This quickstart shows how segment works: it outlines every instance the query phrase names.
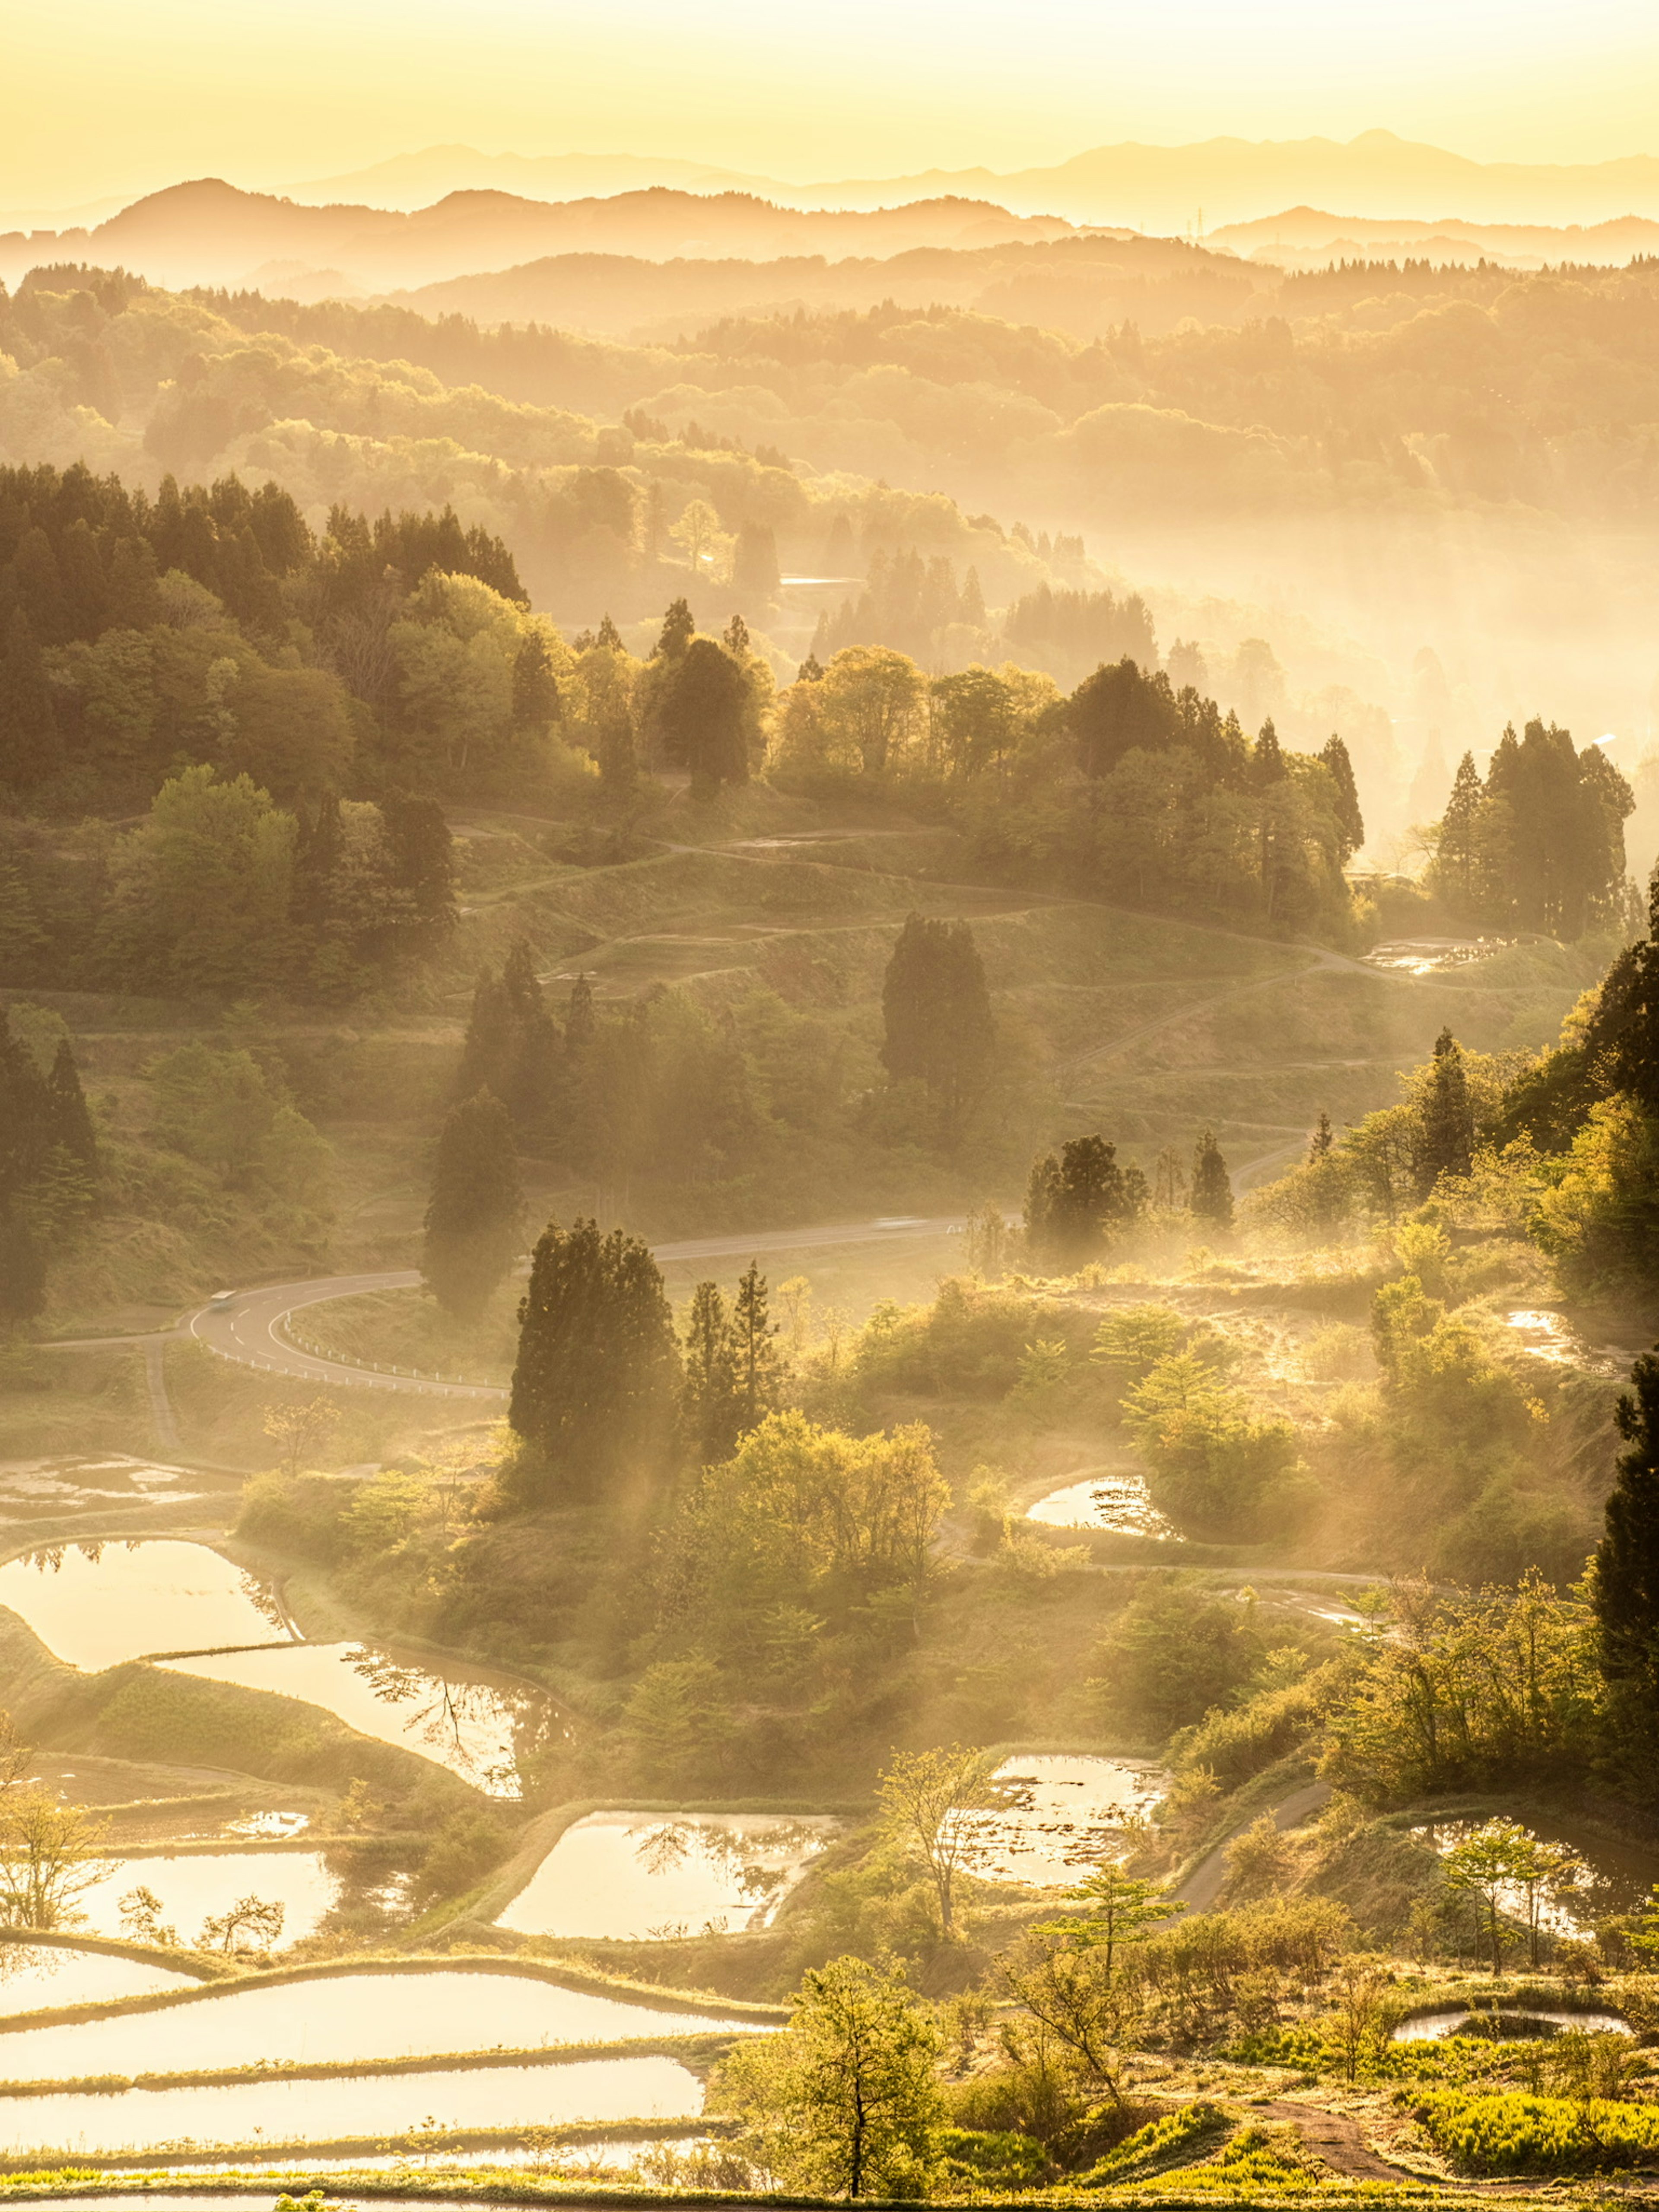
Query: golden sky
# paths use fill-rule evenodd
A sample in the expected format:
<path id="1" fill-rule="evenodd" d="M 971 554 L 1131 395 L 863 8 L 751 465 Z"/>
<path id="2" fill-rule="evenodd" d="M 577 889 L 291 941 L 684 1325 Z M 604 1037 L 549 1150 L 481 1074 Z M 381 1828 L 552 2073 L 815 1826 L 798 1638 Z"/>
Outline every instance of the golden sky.
<path id="1" fill-rule="evenodd" d="M 0 206 L 54 209 L 210 173 L 250 186 L 281 188 L 442 141 L 531 154 L 623 151 L 685 156 L 799 180 L 975 165 L 1003 168 L 1056 161 L 1091 145 L 1128 139 L 1173 144 L 1225 132 L 1248 137 L 1347 137 L 1379 126 L 1485 160 L 1587 161 L 1659 149 L 1659 8 L 1645 0 L 956 0 L 950 6 L 895 0 L 600 0 L 590 6 L 527 0 L 38 0 L 5 9 L 0 49 L 7 123 L 0 137 Z"/>

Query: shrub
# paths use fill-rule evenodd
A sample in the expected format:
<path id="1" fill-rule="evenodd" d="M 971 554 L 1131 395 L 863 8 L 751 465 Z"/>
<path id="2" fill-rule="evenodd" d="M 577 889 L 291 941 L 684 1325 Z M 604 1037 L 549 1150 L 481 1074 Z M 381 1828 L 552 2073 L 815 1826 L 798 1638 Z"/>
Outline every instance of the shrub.
<path id="1" fill-rule="evenodd" d="M 1561 2172 L 1643 2162 L 1659 2152 L 1659 2106 L 1449 2088 L 1419 2092 L 1402 2100 L 1438 2150 L 1480 2173 Z"/>

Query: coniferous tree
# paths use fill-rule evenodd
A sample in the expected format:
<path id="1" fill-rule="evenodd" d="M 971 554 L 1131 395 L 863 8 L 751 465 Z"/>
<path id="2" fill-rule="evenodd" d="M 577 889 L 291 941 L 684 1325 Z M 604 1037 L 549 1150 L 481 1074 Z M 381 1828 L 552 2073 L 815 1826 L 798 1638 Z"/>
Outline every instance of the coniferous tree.
<path id="1" fill-rule="evenodd" d="M 471 1097 L 482 1089 L 501 1099 L 510 1091 L 515 1053 L 515 1039 L 512 1003 L 500 975 L 487 966 L 480 969 L 476 982 L 460 1064 L 454 1085 L 458 1097 Z"/>
<path id="2" fill-rule="evenodd" d="M 984 1088 L 994 1062 L 995 1033 L 986 978 L 970 927 L 965 921 L 948 922 L 911 914 L 903 926 L 885 972 L 883 988 L 884 1036 L 881 1060 L 893 1080 L 920 1079 L 939 1100 L 947 1139 L 955 1136 Z"/>
<path id="3" fill-rule="evenodd" d="M 380 802 L 380 810 L 392 857 L 392 882 L 408 894 L 413 906 L 416 949 L 431 951 L 453 933 L 457 921 L 453 839 L 439 803 L 431 798 L 389 792 Z"/>
<path id="4" fill-rule="evenodd" d="M 1340 736 L 1334 732 L 1318 755 L 1335 786 L 1340 865 L 1344 866 L 1364 844 L 1365 833 L 1355 775 L 1348 751 Z"/>
<path id="5" fill-rule="evenodd" d="M 564 1041 L 567 1052 L 574 1057 L 584 1054 L 592 1044 L 596 1025 L 593 994 L 591 981 L 586 975 L 580 975 L 573 981 L 568 1003 L 564 1030 Z"/>
<path id="6" fill-rule="evenodd" d="M 726 652 L 740 661 L 750 652 L 750 637 L 749 629 L 741 614 L 733 612 L 720 641 Z"/>
<path id="7" fill-rule="evenodd" d="M 1145 1200 L 1146 1184 L 1137 1175 L 1133 1182 L 1116 1162 L 1115 1146 L 1097 1133 L 1067 1141 L 1058 1154 L 1044 1156 L 1034 1163 L 1028 1182 L 1025 1223 L 1028 1247 L 1040 1263 L 1060 1270 L 1073 1271 L 1102 1256 L 1135 1219 Z"/>
<path id="8" fill-rule="evenodd" d="M 768 1282 L 753 1260 L 740 1280 L 732 1319 L 732 1340 L 741 1430 L 744 1434 L 777 1408 L 779 1395 L 778 1354 L 776 1346 L 777 1325 L 770 1322 Z"/>
<path id="9" fill-rule="evenodd" d="M 21 606 L 16 606 L 0 634 L 0 781 L 22 792 L 34 788 L 61 764 L 61 746 L 53 699 L 37 633 Z"/>
<path id="10" fill-rule="evenodd" d="M 1604 1533 L 1594 1557 L 1590 1586 L 1597 1627 L 1601 1670 L 1613 1692 L 1614 1724 L 1638 1760 L 1647 1788 L 1653 1788 L 1652 1748 L 1659 1726 L 1659 1357 L 1650 1352 L 1638 1357 L 1632 1370 L 1632 1391 L 1620 1397 L 1614 1423 L 1629 1447 L 1618 1460 L 1614 1486 L 1607 1502 Z"/>
<path id="11" fill-rule="evenodd" d="M 1309 1154 L 1310 1162 L 1317 1162 L 1328 1157 L 1334 1146 L 1334 1136 L 1328 1114 L 1322 1109 L 1315 1129 L 1310 1139 Z"/>
<path id="12" fill-rule="evenodd" d="M 1231 1231 L 1234 1219 L 1234 1197 L 1226 1164 L 1212 1131 L 1205 1129 L 1195 1145 L 1188 1208 L 1192 1218 L 1219 1231 Z"/>
<path id="13" fill-rule="evenodd" d="M 1449 1029 L 1443 1029 L 1437 1038 L 1419 1113 L 1414 1163 L 1419 1194 L 1426 1199 L 1442 1174 L 1467 1176 L 1472 1167 L 1474 1134 L 1474 1115 L 1461 1049 Z"/>
<path id="14" fill-rule="evenodd" d="M 47 1088 L 27 1048 L 12 1034 L 6 1009 L 0 1008 L 0 1203 L 21 1196 L 39 1171 L 52 1142 L 51 1112 Z"/>
<path id="15" fill-rule="evenodd" d="M 714 1465 L 730 1458 L 744 1428 L 738 1386 L 738 1365 L 731 1320 L 718 1286 L 711 1280 L 697 1285 L 692 1296 L 684 1338 L 681 1422 L 688 1447 L 701 1465 Z"/>
<path id="16" fill-rule="evenodd" d="M 561 718 L 562 706 L 558 684 L 544 639 L 538 631 L 531 630 L 525 634 L 515 653 L 512 672 L 511 715 L 514 729 L 521 732 L 544 735 Z"/>
<path id="17" fill-rule="evenodd" d="M 511 1121 L 504 1105 L 488 1091 L 483 1090 L 450 1111 L 438 1139 L 430 1196 L 426 1212 L 422 1274 L 444 1310 L 465 1324 L 476 1322 L 511 1267 L 520 1249 L 523 1217 L 523 1199 Z"/>
<path id="18" fill-rule="evenodd" d="M 652 653 L 653 659 L 676 659 L 682 655 L 696 634 L 696 623 L 686 599 L 682 596 L 673 601 L 665 612 L 663 626 Z"/>
<path id="19" fill-rule="evenodd" d="M 556 1502 L 593 1501 L 656 1472 L 672 1424 L 680 1380 L 678 1347 L 659 1272 L 647 1246 L 618 1229 L 604 1236 L 592 1219 L 579 1219 L 568 1230 L 550 1223 L 536 1246 L 528 1292 L 520 1306 L 520 1335 L 509 1401 L 508 1424 L 527 1448 L 507 1480 L 527 1499 Z"/>
<path id="20" fill-rule="evenodd" d="M 1434 886 L 1458 914 L 1473 919 L 1480 905 L 1483 817 L 1486 793 L 1470 752 L 1466 750 L 1460 762 L 1442 820 L 1433 867 Z"/>
<path id="21" fill-rule="evenodd" d="M 621 634 L 608 611 L 603 616 L 595 640 L 597 646 L 615 653 L 620 653 L 625 649 Z"/>
<path id="22" fill-rule="evenodd" d="M 95 1131 L 85 1098 L 74 1054 L 67 1038 L 60 1040 L 46 1085 L 44 1109 L 47 1143 L 61 1146 L 89 1178 L 96 1178 L 99 1168 L 99 1152 Z"/>
<path id="23" fill-rule="evenodd" d="M 748 675 L 732 653 L 712 638 L 694 637 L 681 651 L 654 700 L 654 718 L 666 758 L 690 770 L 693 796 L 708 797 L 723 787 L 748 781 L 748 720 L 752 699 Z"/>

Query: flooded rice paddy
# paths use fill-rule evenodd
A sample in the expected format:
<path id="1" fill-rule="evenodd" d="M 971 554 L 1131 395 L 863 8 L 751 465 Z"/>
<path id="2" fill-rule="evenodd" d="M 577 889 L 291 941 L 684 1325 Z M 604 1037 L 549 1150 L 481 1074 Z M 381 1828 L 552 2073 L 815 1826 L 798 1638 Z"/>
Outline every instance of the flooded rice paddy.
<path id="1" fill-rule="evenodd" d="M 1133 1470 L 1099 1469 L 1042 1498 L 1027 1510 L 1027 1519 L 1056 1527 L 1097 1529 L 1164 1540 L 1178 1538 L 1176 1530 L 1149 1500 L 1143 1474 Z"/>
<path id="2" fill-rule="evenodd" d="M 972 1832 L 971 1869 L 984 1879 L 1044 1887 L 1070 1887 L 1087 1868 L 1126 1848 L 1125 1824 L 1146 1816 L 1164 1796 L 1168 1778 L 1142 1764 L 1103 1757 L 1043 1754 L 1012 1759 L 997 1770 L 997 1779 L 1011 1794 L 1006 1808 L 968 1816 Z"/>
<path id="3" fill-rule="evenodd" d="M 223 1915 L 232 1905 L 251 1895 L 284 1907 L 280 1942 L 284 1947 L 313 1934 L 337 1900 L 341 1886 L 318 1850 L 243 1850 L 198 1851 L 104 1858 L 98 1878 L 76 1899 L 86 1931 L 108 1939 L 125 1936 L 121 1917 L 121 1901 L 142 1886 L 160 1900 L 159 1920 L 175 1927 L 181 1940 L 189 1944 L 199 1937 L 205 1920 Z"/>
<path id="4" fill-rule="evenodd" d="M 1516 940 L 1502 938 L 1456 939 L 1425 937 L 1393 940 L 1376 945 L 1361 957 L 1365 965 L 1396 975 L 1426 975 L 1467 965 L 1506 948 Z"/>
<path id="5" fill-rule="evenodd" d="M 0 2099 L 0 2151 L 11 2154 L 40 2151 L 103 2153 L 240 2145 L 256 2142 L 323 2142 L 395 2135 L 431 2128 L 482 2130 L 594 2121 L 694 2118 L 702 2112 L 703 2087 L 695 2074 L 672 2058 L 641 2057 L 514 2067 L 460 2069 L 288 2081 L 252 2081 L 224 2087 L 137 2089 L 106 2094 L 71 2092 Z"/>
<path id="6" fill-rule="evenodd" d="M 33 1551 L 0 1565 L 0 1603 L 16 1612 L 55 1656 L 78 1668 L 95 1671 L 149 1654 L 289 1640 L 296 1633 L 270 1586 L 201 1543 L 157 1538 L 119 1541 L 85 1542 Z"/>
<path id="7" fill-rule="evenodd" d="M 221 1653 L 163 1662 L 171 1669 L 226 1683 L 289 1695 L 323 1708 L 360 1733 L 419 1753 L 448 1768 L 489 1795 L 507 1798 L 520 1795 L 520 1761 L 532 1754 L 549 1732 L 564 1725 L 550 1701 L 538 1692 L 447 1667 L 441 1673 L 428 1662 L 404 1661 L 381 1647 L 340 1642 Z"/>
<path id="8" fill-rule="evenodd" d="M 840 1823 L 826 1816 L 687 1814 L 668 1818 L 657 1814 L 599 1811 L 568 1827 L 520 1894 L 497 1916 L 499 1925 L 520 1932 L 625 1940 L 763 1928 L 806 1866 L 830 1843 Z"/>
<path id="9" fill-rule="evenodd" d="M 159 1462 L 113 1454 L 106 1457 L 63 1456 L 0 1462 L 0 1521 L 61 1520 L 77 1512 L 117 1504 L 138 1505 L 154 1502 L 185 1503 L 203 1494 L 208 1486 L 199 1474 Z"/>
<path id="10" fill-rule="evenodd" d="M 201 1986 L 194 1977 L 118 1955 L 50 1944 L 20 1941 L 0 1943 L 0 2014 L 12 2014 L 52 2008 L 103 2002 Z"/>
<path id="11" fill-rule="evenodd" d="M 460 2051 L 544 2049 L 566 2045 L 765 2028 L 768 2024 L 673 2010 L 556 1984 L 514 1972 L 438 1970 L 416 1972 L 365 1972 L 259 1987 L 210 1990 L 185 2003 L 133 2015 L 0 2033 L 0 2081 L 67 2080 L 98 2074 L 130 2075 L 271 2063 L 313 2063 L 453 2055 Z"/>
<path id="12" fill-rule="evenodd" d="M 1659 1872 L 1659 1861 L 1650 1850 L 1583 1832 L 1574 1823 L 1539 1818 L 1528 1824 L 1528 1832 L 1544 1843 L 1565 1845 L 1577 1856 L 1578 1866 L 1562 1883 L 1540 1891 L 1536 1906 L 1537 1925 L 1548 1935 L 1574 1937 L 1593 1934 L 1596 1920 L 1609 1913 L 1632 1911 L 1644 1902 Z M 1483 1823 L 1472 1818 L 1413 1823 L 1409 1831 L 1442 1856 L 1473 1835 Z M 1500 1912 L 1524 1927 L 1528 1917 L 1527 1893 L 1519 1882 L 1499 1883 L 1496 1893 Z"/>
<path id="13" fill-rule="evenodd" d="M 1611 1346 L 1593 1347 L 1559 1310 L 1546 1309 L 1514 1310 L 1503 1316 L 1504 1328 L 1512 1334 L 1518 1346 L 1544 1362 L 1608 1378 L 1624 1376 L 1630 1365 L 1634 1352 Z"/>

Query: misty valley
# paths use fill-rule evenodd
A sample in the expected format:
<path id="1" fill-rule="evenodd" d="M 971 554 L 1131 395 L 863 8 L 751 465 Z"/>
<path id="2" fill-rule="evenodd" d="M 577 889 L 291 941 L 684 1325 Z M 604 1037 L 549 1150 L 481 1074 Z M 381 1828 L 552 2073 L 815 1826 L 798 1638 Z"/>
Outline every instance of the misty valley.
<path id="1" fill-rule="evenodd" d="M 793 182 L 676 158 L 428 151 L 280 193 L 203 177 L 0 222 L 0 2197 L 254 2197 L 290 2212 L 423 2201 L 1256 2204 L 1595 2205 L 1652 2195 L 1659 2138 L 1659 689 L 1652 615 L 1659 438 L 1659 163 L 1485 164 L 1373 131 L 1348 141 L 1103 146 L 1059 166 Z"/>

